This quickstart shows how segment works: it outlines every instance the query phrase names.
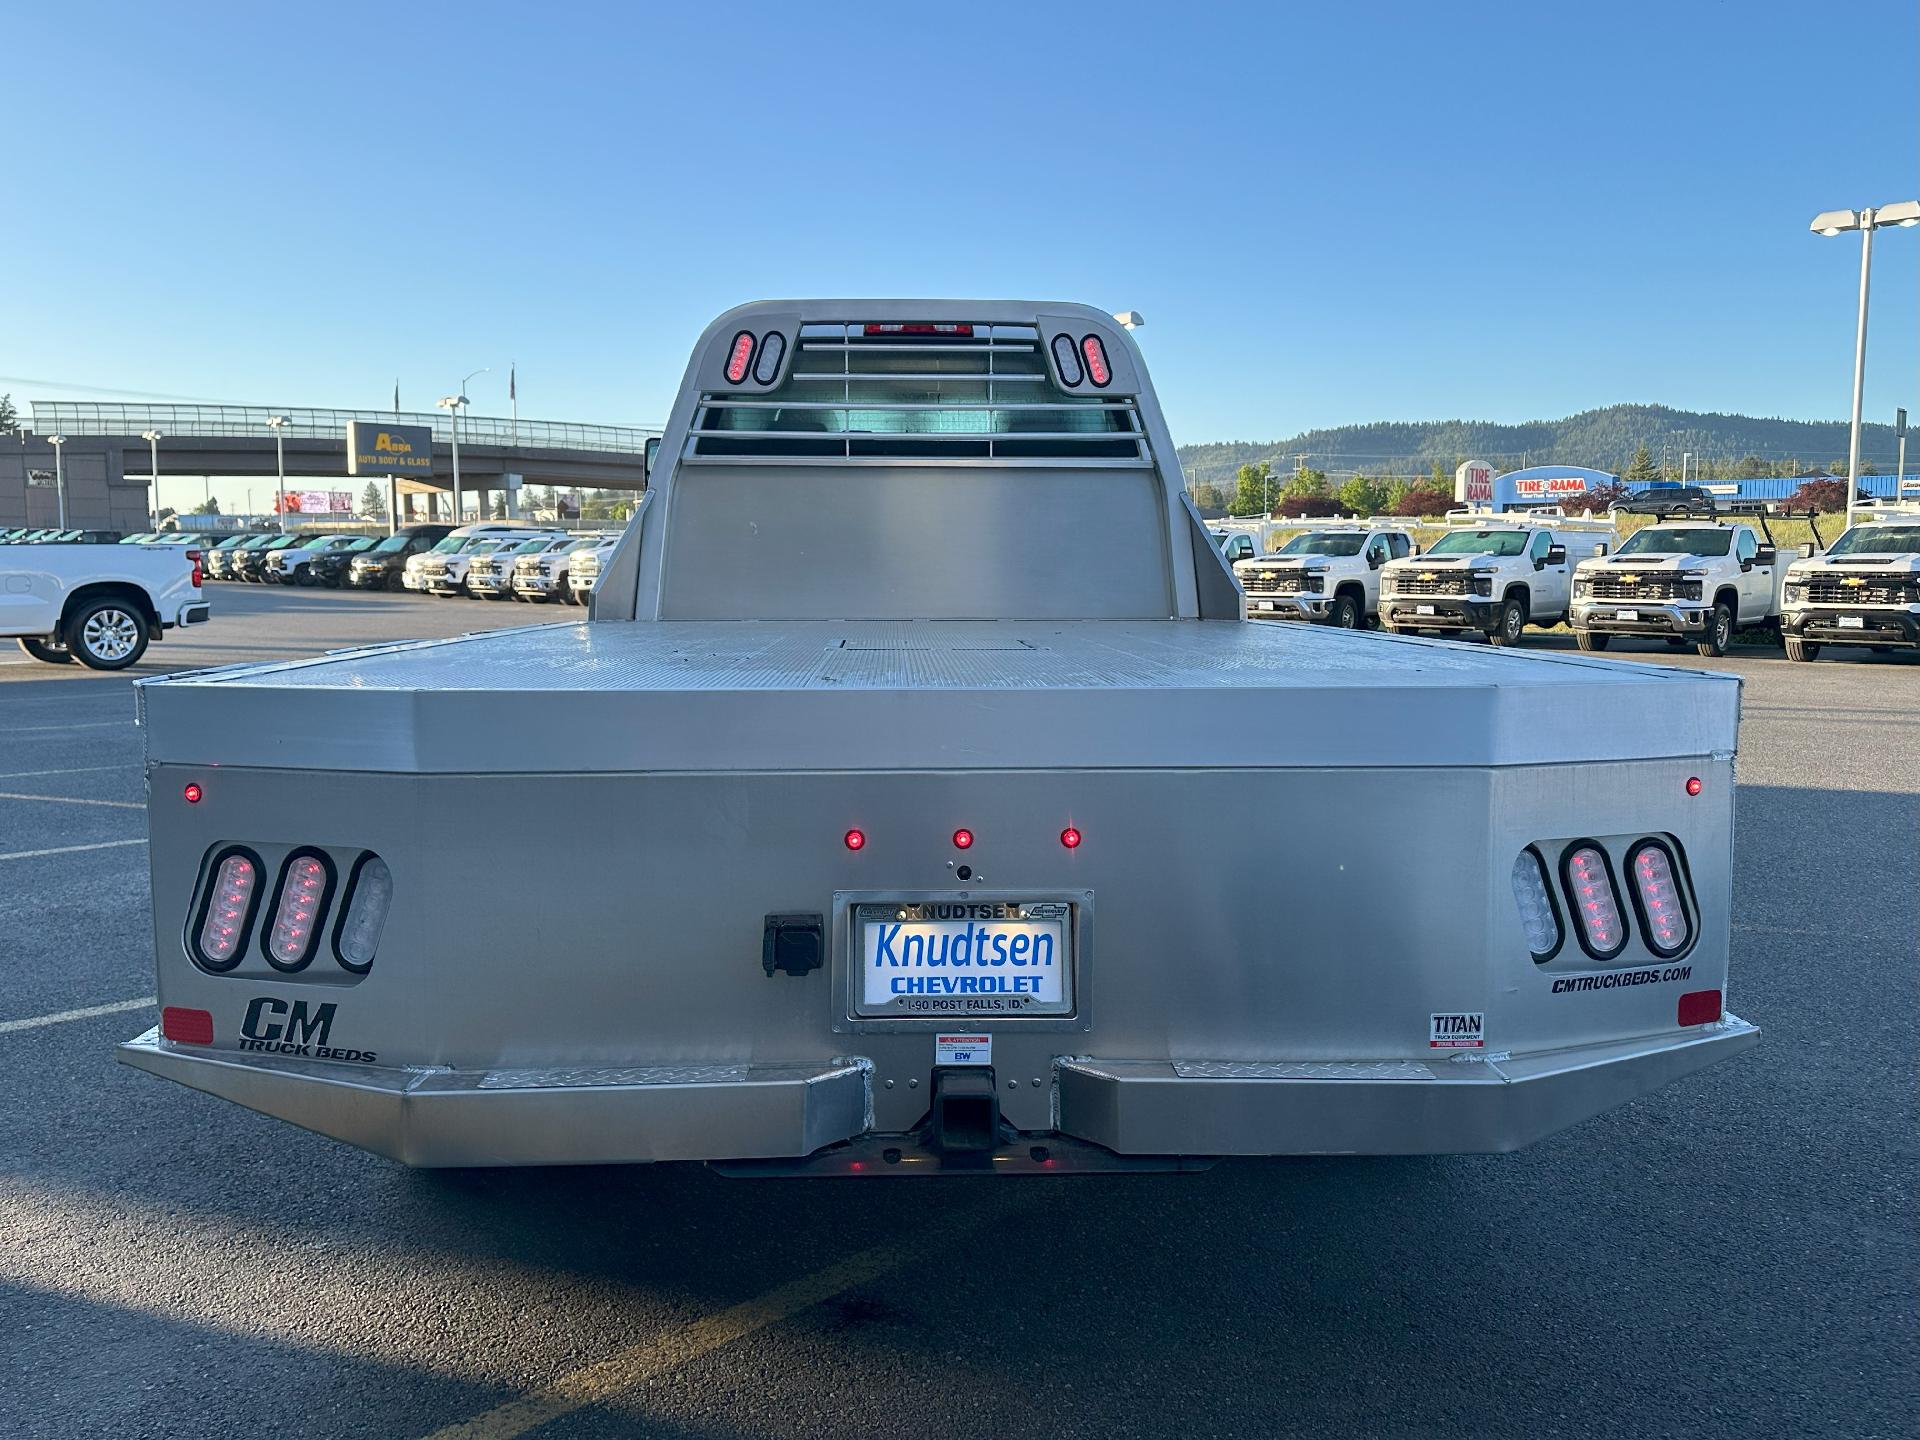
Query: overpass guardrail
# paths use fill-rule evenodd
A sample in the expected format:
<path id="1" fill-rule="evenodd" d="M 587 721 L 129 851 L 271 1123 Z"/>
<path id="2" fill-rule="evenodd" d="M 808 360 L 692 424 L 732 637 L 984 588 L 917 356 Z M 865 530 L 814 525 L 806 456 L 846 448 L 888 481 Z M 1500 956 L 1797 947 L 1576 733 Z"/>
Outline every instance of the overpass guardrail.
<path id="1" fill-rule="evenodd" d="M 386 411 L 212 404 L 153 404 L 83 401 L 33 401 L 31 429 L 37 434 L 135 436 L 156 429 L 168 440 L 203 438 L 273 439 L 268 418 L 285 415 L 288 423 L 280 429 L 287 439 L 345 440 L 347 422 L 431 426 L 437 445 L 451 442 L 452 426 L 446 411 L 398 413 Z M 519 449 L 557 449 L 644 455 L 647 442 L 660 436 L 660 428 L 461 415 L 459 433 L 461 444 Z"/>

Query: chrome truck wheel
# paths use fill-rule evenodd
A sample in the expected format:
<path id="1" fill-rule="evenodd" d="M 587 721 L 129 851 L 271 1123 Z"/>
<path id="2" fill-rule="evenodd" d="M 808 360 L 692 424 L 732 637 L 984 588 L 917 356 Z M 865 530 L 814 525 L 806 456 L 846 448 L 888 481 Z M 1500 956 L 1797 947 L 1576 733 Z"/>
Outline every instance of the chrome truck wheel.
<path id="1" fill-rule="evenodd" d="M 69 620 L 65 638 L 68 650 L 87 667 L 99 670 L 118 670 L 134 664 L 145 651 L 150 636 L 145 618 L 121 602 L 103 598 L 83 606 Z"/>

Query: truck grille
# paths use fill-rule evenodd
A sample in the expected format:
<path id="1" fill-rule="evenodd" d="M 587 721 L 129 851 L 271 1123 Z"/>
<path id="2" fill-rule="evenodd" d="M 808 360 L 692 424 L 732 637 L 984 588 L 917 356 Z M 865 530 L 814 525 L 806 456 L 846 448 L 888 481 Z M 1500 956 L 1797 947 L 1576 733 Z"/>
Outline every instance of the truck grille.
<path id="1" fill-rule="evenodd" d="M 1468 592 L 1469 574 L 1464 570 L 1448 572 L 1421 572 L 1405 573 L 1396 578 L 1395 593 L 1400 595 L 1421 596 L 1443 596 L 1464 595 Z"/>
<path id="2" fill-rule="evenodd" d="M 1306 572 L 1299 570 L 1288 570 L 1260 567 L 1249 567 L 1237 572 L 1246 593 L 1286 593 L 1317 592 L 1319 587 L 1317 577 L 1309 578 Z"/>
<path id="3" fill-rule="evenodd" d="M 1591 578 L 1591 595 L 1596 599 L 1661 601 L 1698 598 L 1696 582 L 1682 579 L 1674 573 L 1636 575 L 1603 572 Z"/>
<path id="4" fill-rule="evenodd" d="M 1874 578 L 1858 584 L 1848 583 L 1839 577 L 1821 577 L 1808 580 L 1807 596 L 1809 603 L 1828 604 L 1906 605 L 1920 602 L 1920 582 L 1904 580 Z"/>

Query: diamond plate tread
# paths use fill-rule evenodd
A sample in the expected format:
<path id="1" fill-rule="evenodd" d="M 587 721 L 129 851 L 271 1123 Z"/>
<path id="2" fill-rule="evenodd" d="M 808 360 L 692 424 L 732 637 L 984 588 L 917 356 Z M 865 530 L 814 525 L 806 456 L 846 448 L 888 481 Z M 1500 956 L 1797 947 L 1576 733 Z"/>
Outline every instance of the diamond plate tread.
<path id="1" fill-rule="evenodd" d="M 1383 1061 L 1306 1061 L 1284 1062 L 1230 1061 L 1173 1061 L 1175 1074 L 1184 1079 L 1358 1080 L 1365 1081 L 1396 1080 L 1432 1080 L 1436 1077 L 1428 1066 L 1415 1062 Z"/>
<path id="2" fill-rule="evenodd" d="M 740 1083 L 750 1079 L 750 1068 L 743 1064 L 688 1064 L 601 1068 L 492 1070 L 486 1073 L 476 1088 L 483 1090 L 694 1085 Z"/>

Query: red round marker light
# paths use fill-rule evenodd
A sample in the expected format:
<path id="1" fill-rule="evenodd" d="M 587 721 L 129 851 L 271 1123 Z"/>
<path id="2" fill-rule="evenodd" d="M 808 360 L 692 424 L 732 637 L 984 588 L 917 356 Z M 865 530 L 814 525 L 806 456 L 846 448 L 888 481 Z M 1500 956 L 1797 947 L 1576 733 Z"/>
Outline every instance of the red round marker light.
<path id="1" fill-rule="evenodd" d="M 963 850 L 970 848 L 974 841 L 974 837 L 971 831 L 961 827 L 953 833 L 952 842 L 955 847 Z"/>
<path id="2" fill-rule="evenodd" d="M 1701 794 L 1703 789 L 1703 783 L 1699 777 L 1689 777 L 1685 783 L 1686 793 L 1690 796 L 1697 796 Z"/>
<path id="3" fill-rule="evenodd" d="M 1076 827 L 1069 826 L 1061 832 L 1060 839 L 1063 846 L 1069 849 L 1077 848 L 1081 843 L 1083 837 Z"/>
<path id="4" fill-rule="evenodd" d="M 866 843 L 866 837 L 860 829 L 848 829 L 843 838 L 846 848 L 851 851 L 857 851 L 862 849 Z"/>
<path id="5" fill-rule="evenodd" d="M 183 788 L 183 799 L 190 804 L 198 804 L 203 798 L 203 789 L 199 784 L 190 782 Z"/>

